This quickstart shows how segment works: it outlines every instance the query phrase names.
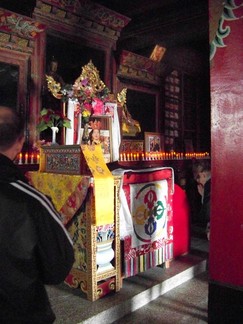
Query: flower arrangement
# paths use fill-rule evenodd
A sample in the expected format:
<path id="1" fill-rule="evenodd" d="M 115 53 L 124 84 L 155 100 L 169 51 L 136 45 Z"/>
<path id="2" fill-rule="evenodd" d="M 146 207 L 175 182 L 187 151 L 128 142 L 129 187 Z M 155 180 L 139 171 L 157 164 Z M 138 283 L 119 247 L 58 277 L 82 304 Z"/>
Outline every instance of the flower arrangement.
<path id="1" fill-rule="evenodd" d="M 76 80 L 73 86 L 73 96 L 79 98 L 77 99 L 81 102 L 85 102 L 92 103 L 92 101 L 96 98 L 100 99 L 103 103 L 105 101 L 108 96 L 110 92 L 110 91 L 101 80 L 97 80 L 94 84 L 94 80 L 90 80 L 87 76 L 87 78 L 83 78 L 81 74 L 81 77 Z M 69 94 L 70 96 L 70 91 Z"/>
<path id="2" fill-rule="evenodd" d="M 89 104 L 88 107 L 85 103 L 83 106 L 83 109 L 81 110 L 82 118 L 83 123 L 88 123 L 89 119 L 89 118 L 91 115 L 91 110 Z"/>
<path id="3" fill-rule="evenodd" d="M 103 84 L 98 87 L 93 85 L 89 82 L 88 78 L 86 78 L 81 80 L 77 79 L 71 89 L 67 83 L 61 91 L 63 95 L 63 101 L 68 101 L 69 98 L 73 99 L 74 97 L 78 100 L 81 105 L 81 109 L 82 117 L 85 118 L 89 117 L 91 115 L 99 115 L 104 113 L 104 103 L 108 100 L 110 92 L 109 88 Z"/>
<path id="4" fill-rule="evenodd" d="M 76 79 L 73 85 L 66 84 L 61 89 L 62 97 L 64 101 L 68 101 L 69 98 L 72 99 L 76 98 L 81 105 L 81 109 L 82 117 L 86 118 L 91 115 L 97 115 L 104 114 L 104 103 L 109 100 L 110 91 L 109 89 L 100 78 L 99 72 L 92 62 L 91 60 L 87 65 L 83 66 L 81 75 Z"/>
<path id="5" fill-rule="evenodd" d="M 79 118 L 81 114 L 81 118 L 82 128 L 84 128 L 82 142 L 84 142 L 84 136 L 87 132 L 88 135 L 89 120 L 91 115 L 101 115 L 105 114 L 105 103 L 109 101 L 110 97 L 110 91 L 109 89 L 100 78 L 99 72 L 92 62 L 91 60 L 88 64 L 82 67 L 82 72 L 80 75 L 75 81 L 73 85 L 67 84 L 62 85 L 54 80 L 52 76 L 46 75 L 46 78 L 49 91 L 51 91 L 54 97 L 63 101 L 61 102 L 68 103 L 68 109 L 72 113 L 74 113 L 74 118 L 72 127 L 75 134 L 77 134 L 79 125 Z M 44 119 L 38 126 L 38 128 L 43 130 L 48 127 L 52 127 L 49 123 L 46 128 L 46 119 L 47 115 Z M 87 128 L 87 131 L 84 130 Z"/>
<path id="6" fill-rule="evenodd" d="M 49 109 L 43 108 L 40 113 L 39 121 L 36 127 L 38 132 L 41 132 L 49 128 L 54 127 L 60 128 L 61 127 L 71 128 L 70 119 L 69 119 L 60 112 Z"/>

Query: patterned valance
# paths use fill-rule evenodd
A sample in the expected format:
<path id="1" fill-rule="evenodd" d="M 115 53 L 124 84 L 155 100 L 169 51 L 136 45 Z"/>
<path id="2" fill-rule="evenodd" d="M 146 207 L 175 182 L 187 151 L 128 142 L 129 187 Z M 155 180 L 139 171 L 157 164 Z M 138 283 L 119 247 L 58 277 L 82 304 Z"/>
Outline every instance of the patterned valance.
<path id="1" fill-rule="evenodd" d="M 117 75 L 122 78 L 129 78 L 129 80 L 133 79 L 134 80 L 143 82 L 155 85 L 160 85 L 161 83 L 160 79 L 156 73 L 156 69 L 158 69 L 158 63 L 150 59 L 128 51 L 123 50 L 121 54 L 119 67 Z"/>
<path id="2" fill-rule="evenodd" d="M 71 25 L 85 32 L 94 32 L 101 35 L 111 40 L 116 41 L 120 35 L 120 31 L 130 22 L 130 18 L 117 13 L 94 2 L 86 0 L 66 0 L 68 1 L 60 0 L 38 0 L 34 12 L 34 16 L 39 19 L 47 21 L 52 21 L 56 23 Z"/>
<path id="3" fill-rule="evenodd" d="M 34 43 L 39 34 L 44 31 L 45 28 L 44 25 L 24 16 L 0 8 L 0 47 L 14 50 L 22 52 L 33 53 Z"/>

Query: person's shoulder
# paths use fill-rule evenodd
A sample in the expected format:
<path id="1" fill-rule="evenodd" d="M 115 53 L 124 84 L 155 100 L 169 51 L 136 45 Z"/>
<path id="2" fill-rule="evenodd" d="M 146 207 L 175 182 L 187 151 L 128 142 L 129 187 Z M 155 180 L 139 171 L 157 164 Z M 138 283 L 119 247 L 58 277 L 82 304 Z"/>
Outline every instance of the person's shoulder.
<path id="1" fill-rule="evenodd" d="M 205 184 L 205 187 L 206 185 L 209 189 L 211 186 L 211 178 L 207 180 Z"/>
<path id="2" fill-rule="evenodd" d="M 31 186 L 24 182 L 25 181 L 18 180 L 16 181 L 2 183 L 0 187 L 0 198 L 4 205 L 8 204 L 9 208 L 14 208 L 15 211 L 25 210 L 26 212 L 27 210 L 36 211 L 41 210 L 40 204 L 33 193 L 32 194 Z"/>
<path id="3" fill-rule="evenodd" d="M 61 219 L 59 214 L 54 206 L 52 201 L 50 197 L 47 196 L 30 185 L 21 181 L 16 181 L 18 182 L 11 183 L 12 187 L 16 190 L 18 191 L 15 196 L 19 196 L 18 201 L 19 202 L 15 201 L 17 203 L 21 203 L 21 201 L 27 206 L 29 206 L 27 208 L 32 210 L 35 214 L 41 213 L 42 215 L 46 214 L 47 215 L 51 215 L 53 219 L 57 220 L 58 218 L 58 222 Z"/>
<path id="4" fill-rule="evenodd" d="M 16 196 L 18 196 L 20 200 L 21 199 L 25 199 L 25 201 L 33 204 L 38 207 L 40 205 L 44 205 L 44 207 L 47 203 L 50 204 L 50 201 L 47 196 L 46 196 L 42 193 L 29 184 L 20 180 L 15 181 L 17 182 L 11 182 L 10 185 L 13 189 L 17 191 Z"/>

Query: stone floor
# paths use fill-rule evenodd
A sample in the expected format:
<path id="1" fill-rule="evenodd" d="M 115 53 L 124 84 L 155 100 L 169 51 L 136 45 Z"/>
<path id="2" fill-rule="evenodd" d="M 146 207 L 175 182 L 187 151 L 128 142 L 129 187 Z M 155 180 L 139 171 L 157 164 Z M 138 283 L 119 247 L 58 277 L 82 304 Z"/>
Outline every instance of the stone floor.
<path id="1" fill-rule="evenodd" d="M 86 295 L 78 289 L 72 289 L 64 284 L 47 287 L 48 292 L 52 307 L 56 315 L 56 319 L 55 324 L 101 323 L 105 324 L 112 323 L 145 323 L 150 320 L 154 323 L 207 323 L 207 270 L 208 243 L 205 238 L 197 237 L 192 237 L 191 244 L 191 250 L 189 254 L 172 261 L 170 267 L 166 269 L 159 267 L 154 268 L 130 278 L 123 280 L 123 287 L 119 292 L 110 294 L 95 302 L 91 302 L 86 299 Z"/>
<path id="2" fill-rule="evenodd" d="M 131 324 L 146 324 L 149 320 L 151 324 L 159 323 L 160 324 L 175 324 L 184 323 L 186 324 L 207 323 L 208 281 L 207 272 L 204 272 L 189 280 L 161 296 L 134 312 L 114 322 L 117 324 L 124 324 L 122 323 Z"/>

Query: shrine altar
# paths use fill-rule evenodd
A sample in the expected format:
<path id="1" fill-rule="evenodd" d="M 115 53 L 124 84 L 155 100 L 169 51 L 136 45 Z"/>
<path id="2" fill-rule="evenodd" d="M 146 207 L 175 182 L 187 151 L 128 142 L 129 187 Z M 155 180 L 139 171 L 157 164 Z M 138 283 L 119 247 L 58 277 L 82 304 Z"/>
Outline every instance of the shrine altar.
<path id="1" fill-rule="evenodd" d="M 174 184 L 174 176 L 173 169 L 169 167 L 151 168 L 140 170 L 129 170 L 119 169 L 112 172 L 114 179 L 114 211 L 112 221 L 102 225 L 97 224 L 95 202 L 94 177 L 89 175 L 72 175 L 34 171 L 30 171 L 26 174 L 31 184 L 51 198 L 61 217 L 73 241 L 75 256 L 75 261 L 71 270 L 65 281 L 70 287 L 81 289 L 92 302 L 111 292 L 118 292 L 122 287 L 122 279 L 127 278 L 162 264 L 167 267 L 173 258 L 188 252 L 189 244 L 188 209 L 184 191 Z"/>

